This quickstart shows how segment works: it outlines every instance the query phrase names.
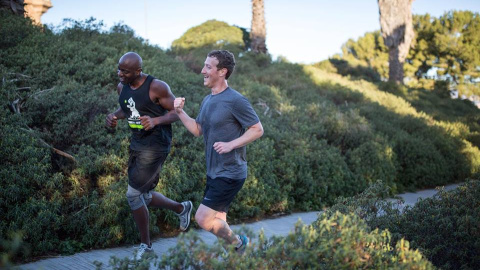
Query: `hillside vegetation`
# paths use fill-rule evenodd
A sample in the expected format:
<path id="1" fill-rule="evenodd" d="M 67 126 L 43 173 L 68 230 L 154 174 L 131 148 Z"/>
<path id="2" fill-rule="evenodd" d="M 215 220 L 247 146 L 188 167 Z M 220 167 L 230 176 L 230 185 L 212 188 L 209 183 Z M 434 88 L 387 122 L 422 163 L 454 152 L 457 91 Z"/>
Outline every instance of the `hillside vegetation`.
<path id="1" fill-rule="evenodd" d="M 413 16 L 413 24 L 415 36 L 404 66 L 405 82 L 412 87 L 419 87 L 432 90 L 440 80 L 448 86 L 446 89 L 436 89 L 442 90 L 448 95 L 448 89 L 454 89 L 458 91 L 459 97 L 476 95 L 478 101 L 480 94 L 480 85 L 478 84 L 480 76 L 480 39 L 478 34 L 480 30 L 480 14 L 475 12 L 454 10 L 445 13 L 437 18 L 427 14 Z M 347 73 L 363 77 L 370 80 L 386 80 L 388 76 L 388 49 L 383 40 L 380 31 L 376 31 L 367 33 L 356 40 L 350 39 L 342 47 L 342 54 L 322 62 L 330 62 L 342 73 Z M 346 61 L 350 65 L 345 65 Z"/>
<path id="2" fill-rule="evenodd" d="M 197 48 L 165 51 L 137 37 L 127 25 L 116 25 L 107 31 L 94 19 L 82 22 L 67 21 L 57 29 L 34 27 L 28 19 L 1 13 L 0 20 L 0 74 L 2 78 L 0 94 L 3 105 L 0 110 L 2 126 L 0 145 L 0 238 L 7 257 L 25 261 L 38 256 L 61 253 L 67 254 L 90 248 L 99 248 L 137 242 L 137 234 L 125 196 L 127 184 L 126 166 L 128 157 L 129 131 L 126 123 L 121 123 L 115 133 L 104 127 L 105 115 L 118 107 L 115 87 L 118 82 L 116 74 L 118 60 L 125 52 L 134 51 L 140 54 L 144 61 L 143 71 L 167 82 L 176 97 L 186 97 L 186 111 L 196 117 L 202 98 L 210 92 L 202 84 L 202 77 L 194 72 L 212 45 Z M 334 203 L 337 198 L 356 195 L 380 178 L 394 193 L 457 182 L 476 177 L 480 169 L 480 158 L 478 130 L 478 109 L 469 102 L 444 98 L 436 92 L 402 87 L 381 82 L 371 82 L 326 71 L 318 66 L 305 66 L 272 59 L 269 55 L 255 55 L 234 44 L 238 67 L 229 82 L 230 86 L 243 94 L 251 101 L 263 124 L 266 133 L 261 139 L 248 146 L 249 175 L 229 214 L 234 221 L 293 211 L 319 210 Z M 173 146 L 160 177 L 158 191 L 175 200 L 192 200 L 197 208 L 202 197 L 206 179 L 203 146 L 203 140 L 191 136 L 181 124 L 175 123 Z M 153 236 L 177 234 L 178 220 L 172 212 L 154 209 L 150 213 Z M 180 61 L 190 54 L 188 63 Z"/>

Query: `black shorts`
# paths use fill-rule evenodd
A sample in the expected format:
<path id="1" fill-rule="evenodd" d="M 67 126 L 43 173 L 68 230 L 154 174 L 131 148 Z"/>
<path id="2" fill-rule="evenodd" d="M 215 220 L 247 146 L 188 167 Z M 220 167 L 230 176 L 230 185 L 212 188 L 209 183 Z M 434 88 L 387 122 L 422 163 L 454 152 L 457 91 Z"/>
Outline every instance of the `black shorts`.
<path id="1" fill-rule="evenodd" d="M 239 192 L 243 185 L 246 179 L 232 179 L 224 177 L 218 177 L 214 179 L 207 176 L 207 181 L 203 199 L 202 204 L 214 210 L 221 212 L 228 212 L 229 207 L 235 196 Z"/>
<path id="2" fill-rule="evenodd" d="M 129 181 L 129 185 L 133 188 L 143 193 L 155 188 L 159 181 L 159 176 L 162 166 L 166 159 L 168 155 L 168 153 L 157 152 L 153 151 L 144 151 L 146 150 L 138 151 L 129 149 L 128 173 Z"/>

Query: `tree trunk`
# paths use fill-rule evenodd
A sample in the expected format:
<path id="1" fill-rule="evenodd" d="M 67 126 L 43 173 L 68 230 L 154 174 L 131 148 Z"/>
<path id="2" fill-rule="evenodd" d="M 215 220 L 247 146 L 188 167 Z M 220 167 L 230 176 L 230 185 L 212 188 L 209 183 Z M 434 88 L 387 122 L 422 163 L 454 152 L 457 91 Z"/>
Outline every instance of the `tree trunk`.
<path id="1" fill-rule="evenodd" d="M 41 16 L 45 13 L 52 7 L 51 1 L 49 0 L 22 0 L 25 4 L 25 11 L 27 16 L 31 18 L 34 23 L 38 25 L 41 25 Z"/>
<path id="2" fill-rule="evenodd" d="M 381 29 L 385 44 L 389 49 L 389 80 L 398 83 L 403 83 L 404 74 L 403 69 L 404 62 L 408 54 L 414 34 L 412 19 L 411 7 L 413 0 L 378 0 L 379 8 Z"/>
<path id="3" fill-rule="evenodd" d="M 250 36 L 251 42 L 251 47 L 252 51 L 259 53 L 267 53 L 266 40 L 266 26 L 264 12 L 264 0 L 252 0 L 252 20 Z"/>
<path id="4" fill-rule="evenodd" d="M 21 15 L 23 16 L 25 12 L 24 5 L 24 1 L 22 0 L 0 0 L 0 9 L 5 9 L 9 10 L 15 14 L 17 15 Z"/>
<path id="5" fill-rule="evenodd" d="M 398 83 L 402 83 L 403 81 L 404 74 L 403 67 L 403 62 L 400 61 L 399 54 L 399 47 L 389 48 L 389 81 L 392 81 Z"/>

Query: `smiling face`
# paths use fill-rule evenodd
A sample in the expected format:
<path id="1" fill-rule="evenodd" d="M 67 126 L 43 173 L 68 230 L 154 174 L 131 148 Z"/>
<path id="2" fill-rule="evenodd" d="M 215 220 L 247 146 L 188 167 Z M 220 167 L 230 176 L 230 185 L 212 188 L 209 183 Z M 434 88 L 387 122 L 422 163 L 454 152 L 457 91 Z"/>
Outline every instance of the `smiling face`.
<path id="1" fill-rule="evenodd" d="M 132 53 L 128 53 L 120 58 L 118 65 L 118 69 L 117 74 L 121 83 L 125 85 L 131 84 L 140 76 L 142 71 L 141 64 L 141 58 L 136 54 Z"/>
<path id="2" fill-rule="evenodd" d="M 138 76 L 137 72 L 133 69 L 119 63 L 118 68 L 118 72 L 117 72 L 120 82 L 125 85 L 131 84 Z"/>
<path id="3" fill-rule="evenodd" d="M 225 79 L 226 70 L 227 69 L 223 68 L 219 70 L 218 71 L 217 66 L 219 62 L 216 57 L 207 57 L 203 67 L 201 73 L 204 77 L 204 85 L 209 88 L 215 88 L 215 86 L 221 84 Z"/>

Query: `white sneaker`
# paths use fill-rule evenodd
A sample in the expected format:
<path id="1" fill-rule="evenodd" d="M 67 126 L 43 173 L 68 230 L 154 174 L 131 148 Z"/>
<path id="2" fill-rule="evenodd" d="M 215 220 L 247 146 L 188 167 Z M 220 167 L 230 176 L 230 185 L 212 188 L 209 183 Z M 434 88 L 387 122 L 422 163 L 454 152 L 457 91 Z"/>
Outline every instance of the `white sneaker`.
<path id="1" fill-rule="evenodd" d="M 154 252 L 152 247 L 148 247 L 148 245 L 143 243 L 142 242 L 136 251 L 136 256 L 135 254 L 134 259 L 138 261 L 144 258 L 150 254 L 154 254 L 152 253 Z"/>
<path id="2" fill-rule="evenodd" d="M 181 202 L 184 207 L 184 210 L 179 214 L 177 214 L 180 220 L 180 229 L 183 231 L 187 230 L 190 224 L 191 214 L 193 207 L 192 202 L 190 201 Z"/>

